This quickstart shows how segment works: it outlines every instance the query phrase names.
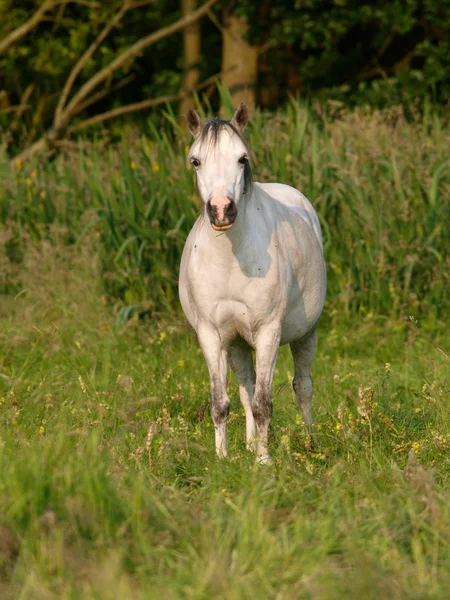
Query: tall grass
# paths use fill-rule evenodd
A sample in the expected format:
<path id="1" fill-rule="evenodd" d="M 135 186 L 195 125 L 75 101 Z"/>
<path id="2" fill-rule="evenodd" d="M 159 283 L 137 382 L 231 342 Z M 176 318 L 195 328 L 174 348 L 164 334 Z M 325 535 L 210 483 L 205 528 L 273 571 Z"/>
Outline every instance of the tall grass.
<path id="1" fill-rule="evenodd" d="M 292 101 L 286 109 L 273 116 L 257 112 L 249 128 L 248 135 L 253 153 L 255 180 L 286 182 L 304 191 L 318 211 L 323 229 L 329 281 L 328 312 L 399 313 L 425 314 L 432 319 L 443 315 L 448 306 L 449 239 L 450 205 L 450 125 L 434 114 L 415 115 L 409 111 L 408 121 L 401 108 L 371 112 L 361 109 L 349 113 L 336 105 L 323 109 Z M 10 262 L 20 262 L 26 238 L 51 239 L 55 228 L 65 230 L 64 243 L 82 245 L 88 231 L 97 234 L 106 292 L 113 301 L 156 311 L 176 305 L 177 270 L 184 240 L 198 213 L 193 174 L 184 164 L 189 140 L 182 133 L 172 112 L 168 111 L 166 130 L 137 131 L 112 146 L 80 142 L 52 162 L 35 162 L 9 170 L 5 160 L 0 166 L 2 185 L 0 192 L 0 219 L 4 250 Z"/>

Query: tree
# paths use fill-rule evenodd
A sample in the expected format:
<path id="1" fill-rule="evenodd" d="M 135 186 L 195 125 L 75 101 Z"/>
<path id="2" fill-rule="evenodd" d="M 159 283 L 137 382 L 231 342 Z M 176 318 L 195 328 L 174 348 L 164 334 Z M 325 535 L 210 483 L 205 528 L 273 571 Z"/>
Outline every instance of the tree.
<path id="1" fill-rule="evenodd" d="M 245 15 L 233 12 L 228 6 L 224 11 L 222 33 L 222 84 L 229 89 L 234 106 L 238 106 L 242 102 L 248 106 L 249 110 L 253 112 L 256 102 L 256 94 L 258 70 L 258 46 L 249 43 L 247 36 L 250 30 L 250 26 Z"/>
<path id="2" fill-rule="evenodd" d="M 212 84 L 220 73 L 222 82 L 230 89 L 234 105 L 244 100 L 251 108 L 255 103 L 273 106 L 285 100 L 288 93 L 339 99 L 349 104 L 366 103 L 379 106 L 410 101 L 432 93 L 436 100 L 445 101 L 450 95 L 450 0 L 406 0 L 349 2 L 344 0 L 131 0 L 0 0 L 0 132 L 9 154 L 23 160 L 44 149 L 54 150 L 67 137 L 94 125 L 173 101 L 182 101 L 181 113 L 192 103 L 192 93 L 201 89 L 209 82 L 207 97 L 215 107 L 219 100 Z M 200 18 L 205 18 L 200 37 Z"/>
<path id="3" fill-rule="evenodd" d="M 287 91 L 307 96 L 318 95 L 338 98 L 350 103 L 368 103 L 382 105 L 407 101 L 432 93 L 436 99 L 446 100 L 450 93 L 450 1 L 434 2 L 430 0 L 393 0 L 387 3 L 382 0 L 357 2 L 320 0 L 266 0 L 266 18 L 255 18 L 254 14 L 247 20 L 253 24 L 248 34 L 249 40 L 271 49 L 265 57 L 265 66 L 270 76 L 281 85 L 280 95 L 284 97 Z"/>
<path id="4" fill-rule="evenodd" d="M 105 40 L 119 25 L 127 13 L 137 10 L 154 2 L 154 0 L 126 0 L 111 3 L 107 11 L 103 6 L 82 0 L 76 0 L 75 4 L 88 7 L 92 18 L 85 23 L 84 27 L 77 22 L 73 31 L 74 35 L 86 39 L 88 33 L 92 35 L 92 28 L 97 27 L 98 32 L 89 45 L 81 44 L 84 50 L 75 60 L 73 51 L 68 61 L 61 60 L 56 66 L 58 75 L 63 74 L 65 79 L 53 110 L 48 118 L 42 117 L 44 122 L 50 121 L 50 125 L 38 139 L 28 145 L 25 141 L 25 147 L 14 159 L 25 162 L 36 153 L 53 147 L 70 133 L 116 117 L 178 99 L 183 96 L 183 93 L 150 98 L 115 108 L 74 123 L 75 118 L 87 109 L 127 83 L 130 77 L 119 77 L 144 50 L 197 21 L 213 6 L 216 0 L 207 0 L 197 9 L 131 43 L 127 37 L 125 47 L 120 47 L 120 39 L 114 48 L 104 46 Z M 36 12 L 36 16 L 12 30 L 6 38 L 7 42 L 2 45 L 6 51 L 44 20 L 43 15 L 51 13 L 54 19 L 61 18 L 61 12 L 56 12 L 71 3 L 70 0 L 47 0 Z M 103 61 L 97 58 L 101 49 L 106 51 L 107 59 Z M 64 49 L 60 46 L 59 50 L 64 55 Z"/>

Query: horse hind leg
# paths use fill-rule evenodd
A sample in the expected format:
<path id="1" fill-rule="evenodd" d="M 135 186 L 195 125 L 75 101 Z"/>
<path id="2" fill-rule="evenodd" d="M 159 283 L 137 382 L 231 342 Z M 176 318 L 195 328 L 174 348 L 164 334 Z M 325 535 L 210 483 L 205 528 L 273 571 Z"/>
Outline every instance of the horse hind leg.
<path id="1" fill-rule="evenodd" d="M 252 402 L 256 378 L 251 349 L 243 346 L 234 345 L 230 347 L 229 354 L 229 363 L 238 380 L 240 400 L 245 411 L 246 423 L 246 441 L 248 450 L 254 450 L 256 432 L 256 428 L 252 410 Z"/>
<path id="2" fill-rule="evenodd" d="M 311 367 L 315 353 L 315 332 L 313 331 L 307 338 L 291 343 L 290 346 L 294 362 L 294 378 L 292 384 L 299 406 L 301 410 L 307 433 L 311 435 L 317 446 L 317 440 L 313 430 L 312 407 L 313 384 L 310 372 Z"/>

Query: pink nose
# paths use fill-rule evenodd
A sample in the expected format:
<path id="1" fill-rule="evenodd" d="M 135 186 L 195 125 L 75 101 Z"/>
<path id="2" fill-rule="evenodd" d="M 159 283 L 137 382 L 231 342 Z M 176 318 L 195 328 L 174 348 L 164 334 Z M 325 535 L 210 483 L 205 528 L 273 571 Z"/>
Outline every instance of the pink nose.
<path id="1" fill-rule="evenodd" d="M 212 210 L 215 214 L 217 220 L 220 222 L 224 221 L 226 212 L 230 204 L 230 199 L 225 196 L 212 196 L 210 203 Z"/>
<path id="2" fill-rule="evenodd" d="M 221 196 L 218 202 L 216 197 L 207 202 L 206 209 L 213 229 L 231 228 L 237 216 L 237 207 L 235 201 L 227 197 L 225 202 Z"/>

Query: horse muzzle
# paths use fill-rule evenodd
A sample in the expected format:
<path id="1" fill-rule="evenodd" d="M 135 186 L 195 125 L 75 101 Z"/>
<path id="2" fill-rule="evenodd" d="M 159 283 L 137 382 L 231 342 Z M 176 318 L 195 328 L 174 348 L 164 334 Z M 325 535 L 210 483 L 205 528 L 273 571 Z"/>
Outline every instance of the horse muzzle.
<path id="1" fill-rule="evenodd" d="M 225 231 L 230 229 L 233 225 L 238 212 L 236 203 L 231 198 L 226 198 L 224 202 L 222 198 L 216 199 L 213 198 L 207 202 L 206 209 L 212 228 L 216 231 Z"/>

